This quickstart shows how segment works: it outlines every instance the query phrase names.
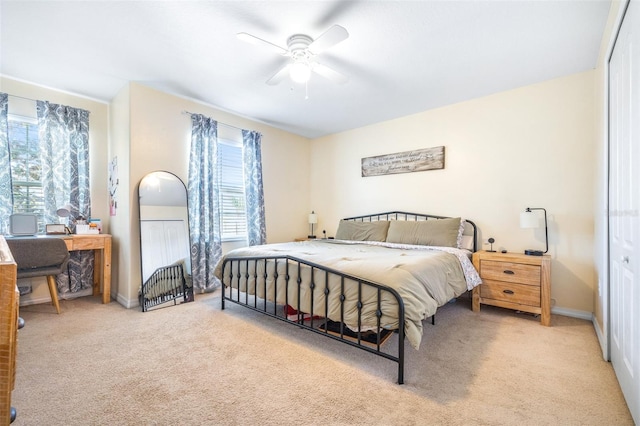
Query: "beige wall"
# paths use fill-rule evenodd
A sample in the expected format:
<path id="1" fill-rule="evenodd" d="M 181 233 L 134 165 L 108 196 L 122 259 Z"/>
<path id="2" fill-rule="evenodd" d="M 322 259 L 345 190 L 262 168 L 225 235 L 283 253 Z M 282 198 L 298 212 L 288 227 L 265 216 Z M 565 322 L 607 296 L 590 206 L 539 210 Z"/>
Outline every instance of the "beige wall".
<path id="1" fill-rule="evenodd" d="M 128 116 L 119 117 L 129 128 L 129 136 L 114 142 L 114 149 L 124 154 L 128 151 L 130 156 L 128 168 L 120 167 L 121 182 L 126 179 L 121 197 L 126 204 L 120 204 L 118 211 L 118 223 L 122 219 L 122 227 L 114 228 L 114 237 L 121 241 L 118 301 L 128 307 L 137 305 L 137 294 L 141 280 L 139 246 L 139 233 L 137 195 L 137 185 L 144 175 L 154 170 L 163 170 L 175 173 L 187 185 L 191 124 L 190 117 L 182 111 L 204 114 L 229 125 L 261 132 L 266 223 L 268 242 L 288 241 L 307 232 L 306 218 L 309 201 L 309 157 L 310 147 L 307 139 L 214 108 L 206 105 L 158 91 L 132 82 L 124 91 L 122 98 L 128 98 Z M 113 129 L 120 127 L 114 115 Z M 229 248 L 225 243 L 225 251 Z"/>
<path id="2" fill-rule="evenodd" d="M 597 149 L 594 134 L 594 71 L 589 71 L 405 117 L 318 139 L 312 142 L 311 169 L 311 207 L 319 214 L 319 230 L 326 229 L 332 236 L 341 217 L 394 210 L 400 210 L 470 218 L 479 226 L 483 242 L 490 236 L 496 239 L 495 248 L 518 252 L 526 248 L 544 248 L 544 230 L 519 229 L 519 214 L 527 207 L 545 207 L 549 215 L 549 253 L 552 257 L 552 296 L 556 311 L 589 317 L 593 309 L 593 293 L 596 287 L 593 262 L 594 240 L 594 195 L 593 174 Z M 445 145 L 445 170 L 361 178 L 361 158 Z"/>
<path id="3" fill-rule="evenodd" d="M 37 100 L 41 100 L 88 110 L 90 114 L 89 136 L 90 146 L 90 171 L 92 211 L 92 216 L 102 220 L 104 232 L 109 232 L 110 223 L 109 218 L 107 184 L 107 155 L 109 128 L 108 104 L 98 101 L 5 77 L 0 76 L 0 91 L 14 96 Z M 50 300 L 46 280 L 42 279 L 32 279 L 33 293 L 21 297 L 21 304 L 41 303 Z M 35 104 L 24 100 L 14 99 L 20 102 L 20 111 L 16 111 L 23 115 L 30 115 L 29 109 Z M 11 96 L 9 102 L 10 113 L 13 113 Z M 31 115 L 35 117 L 35 108 Z"/>

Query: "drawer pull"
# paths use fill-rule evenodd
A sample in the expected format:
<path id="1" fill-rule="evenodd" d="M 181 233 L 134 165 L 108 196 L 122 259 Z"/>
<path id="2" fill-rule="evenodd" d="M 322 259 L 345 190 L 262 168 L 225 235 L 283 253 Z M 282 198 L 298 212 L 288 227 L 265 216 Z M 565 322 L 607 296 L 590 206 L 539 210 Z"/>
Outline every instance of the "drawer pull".
<path id="1" fill-rule="evenodd" d="M 506 289 L 502 291 L 504 292 L 502 293 L 513 295 L 514 293 L 514 291 L 512 290 Z"/>
<path id="2" fill-rule="evenodd" d="M 511 275 L 514 275 L 515 273 L 514 271 L 510 270 L 504 270 L 503 273 Z"/>

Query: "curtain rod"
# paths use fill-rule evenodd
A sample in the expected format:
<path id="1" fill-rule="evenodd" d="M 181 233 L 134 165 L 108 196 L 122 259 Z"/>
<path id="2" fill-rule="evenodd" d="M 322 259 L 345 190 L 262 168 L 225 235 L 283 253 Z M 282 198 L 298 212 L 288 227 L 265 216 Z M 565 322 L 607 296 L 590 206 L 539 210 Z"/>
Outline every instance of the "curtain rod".
<path id="1" fill-rule="evenodd" d="M 8 93 L 6 94 L 10 97 L 18 98 L 22 99 L 36 102 L 37 101 L 36 99 L 32 99 L 27 97 L 23 97 L 23 96 L 8 94 Z"/>
<path id="2" fill-rule="evenodd" d="M 216 120 L 216 122 L 220 125 L 240 130 L 245 130 L 245 129 L 221 122 L 220 122 Z M 182 112 L 183 114 L 187 114 L 191 116 L 193 115 L 197 115 L 196 113 L 188 112 L 190 111 L 183 110 Z"/>
<path id="3" fill-rule="evenodd" d="M 8 97 L 10 97 L 17 98 L 34 102 L 38 102 L 39 101 L 53 103 L 53 102 L 48 101 L 44 100 L 39 100 L 26 97 L 17 95 L 14 95 L 7 93 Z M 86 111 L 90 114 L 91 114 L 91 111 L 87 110 L 87 109 L 75 107 L 70 107 L 76 109 L 80 109 Z M 63 105 L 55 103 L 53 104 L 59 105 Z M 66 106 L 68 105 L 64 105 L 62 106 Z"/>

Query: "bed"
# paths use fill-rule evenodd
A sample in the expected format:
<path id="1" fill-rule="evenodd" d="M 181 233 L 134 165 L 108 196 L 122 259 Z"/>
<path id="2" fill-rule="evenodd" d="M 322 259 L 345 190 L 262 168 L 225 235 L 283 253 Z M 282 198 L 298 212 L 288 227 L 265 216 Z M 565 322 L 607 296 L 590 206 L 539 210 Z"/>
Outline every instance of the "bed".
<path id="1" fill-rule="evenodd" d="M 477 247 L 477 228 L 471 220 L 405 212 L 388 212 L 347 218 L 340 221 L 335 239 L 321 239 L 247 247 L 229 251 L 218 264 L 214 273 L 222 283 L 222 310 L 227 301 L 232 302 L 386 358 L 398 364 L 398 383 L 404 383 L 404 339 L 416 350 L 421 344 L 423 320 L 430 318 L 434 322 L 437 309 L 480 283 L 480 279 L 469 258 Z M 389 349 L 384 343 L 392 333 L 398 333 L 397 346 Z"/>

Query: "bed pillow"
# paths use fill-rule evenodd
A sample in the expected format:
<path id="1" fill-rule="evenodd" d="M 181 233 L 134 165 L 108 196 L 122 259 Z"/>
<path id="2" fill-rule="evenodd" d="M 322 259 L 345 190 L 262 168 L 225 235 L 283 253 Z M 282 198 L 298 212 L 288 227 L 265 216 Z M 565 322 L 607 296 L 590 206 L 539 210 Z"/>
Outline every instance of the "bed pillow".
<path id="1" fill-rule="evenodd" d="M 461 218 L 448 218 L 446 219 L 431 219 L 423 221 L 391 221 L 387 235 L 387 242 L 405 244 L 436 246 L 451 247 L 457 247 Z"/>
<path id="2" fill-rule="evenodd" d="M 474 240 L 473 235 L 463 235 L 460 240 L 459 245 L 458 243 L 458 248 L 463 249 L 470 251 L 473 251 L 474 245 Z"/>
<path id="3" fill-rule="evenodd" d="M 389 221 L 376 221 L 368 222 L 350 221 L 342 219 L 339 223 L 338 229 L 335 236 L 336 239 L 358 241 L 377 241 L 384 242 L 386 239 L 389 226 Z"/>
<path id="4" fill-rule="evenodd" d="M 465 220 L 461 218 L 460 223 L 460 227 L 457 242 L 457 248 L 467 250 L 472 252 L 474 247 L 474 237 L 473 232 L 472 234 L 473 229 L 472 225 L 468 224 Z M 468 225 L 469 230 L 467 233 L 467 226 Z"/>

